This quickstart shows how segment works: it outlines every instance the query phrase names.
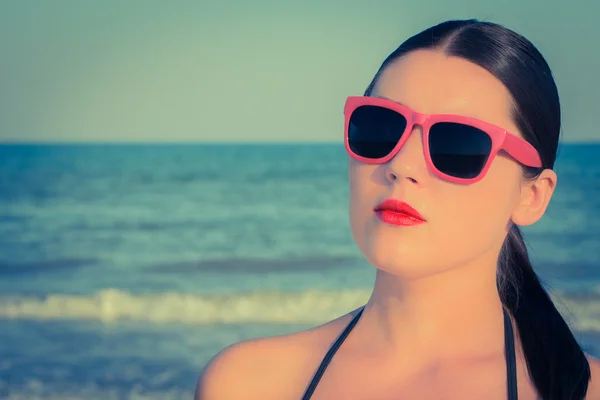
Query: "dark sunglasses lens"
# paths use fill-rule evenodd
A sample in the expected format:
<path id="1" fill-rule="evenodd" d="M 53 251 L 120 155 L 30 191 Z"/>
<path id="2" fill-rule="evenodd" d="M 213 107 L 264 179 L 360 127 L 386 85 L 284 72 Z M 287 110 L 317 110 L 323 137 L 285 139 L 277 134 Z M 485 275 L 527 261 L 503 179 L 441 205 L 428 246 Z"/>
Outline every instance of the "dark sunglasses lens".
<path id="1" fill-rule="evenodd" d="M 477 177 L 483 169 L 488 159 L 491 152 L 492 144 L 491 138 L 483 131 L 474 127 L 457 123 L 447 122 L 435 123 L 430 129 L 429 136 L 429 143 L 430 153 L 434 166 L 440 171 L 448 175 L 459 178 L 468 179 Z"/>
<path id="2" fill-rule="evenodd" d="M 349 146 L 352 152 L 359 156 L 372 159 L 376 159 L 384 157 L 390 153 L 396 145 L 404 132 L 407 124 L 406 118 L 397 112 L 386 108 L 375 106 L 368 105 L 361 106 L 354 110 L 349 120 L 348 135 Z"/>

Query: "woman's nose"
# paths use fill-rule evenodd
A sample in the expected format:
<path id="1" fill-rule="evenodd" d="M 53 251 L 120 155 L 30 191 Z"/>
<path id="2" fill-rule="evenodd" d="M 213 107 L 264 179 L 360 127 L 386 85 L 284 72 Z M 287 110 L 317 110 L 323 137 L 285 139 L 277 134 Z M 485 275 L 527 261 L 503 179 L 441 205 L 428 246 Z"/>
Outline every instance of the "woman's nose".
<path id="1" fill-rule="evenodd" d="M 407 180 L 413 183 L 421 183 L 427 178 L 428 174 L 427 166 L 424 153 L 424 149 L 422 139 L 422 128 L 419 126 L 415 126 L 406 141 L 390 161 L 387 162 L 385 171 L 386 179 L 391 182 L 396 182 L 402 180 Z"/>

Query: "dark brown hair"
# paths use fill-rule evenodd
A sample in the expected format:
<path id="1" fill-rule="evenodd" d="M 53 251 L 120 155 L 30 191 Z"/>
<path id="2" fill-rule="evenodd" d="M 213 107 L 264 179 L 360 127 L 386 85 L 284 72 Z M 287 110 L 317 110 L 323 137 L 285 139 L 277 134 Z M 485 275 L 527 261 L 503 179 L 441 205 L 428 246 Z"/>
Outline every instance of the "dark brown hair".
<path id="1" fill-rule="evenodd" d="M 542 159 L 543 167 L 539 169 L 523 167 L 524 175 L 534 180 L 544 169 L 552 169 L 556 158 L 561 126 L 561 112 L 558 91 L 549 66 L 542 55 L 532 43 L 522 36 L 498 24 L 471 19 L 447 21 L 420 32 L 404 42 L 385 59 L 364 95 L 370 95 L 380 75 L 390 63 L 412 51 L 423 49 L 438 49 L 448 55 L 463 58 L 486 69 L 502 82 L 511 94 L 513 102 L 512 117 L 525 139 L 537 149 Z M 585 355 L 566 322 L 556 308 L 533 269 L 521 232 L 517 226 L 513 224 L 506 238 L 498 262 L 497 285 L 502 302 L 515 319 L 522 344 L 530 376 L 540 396 L 545 400 L 584 400 L 590 378 L 590 367 Z"/>

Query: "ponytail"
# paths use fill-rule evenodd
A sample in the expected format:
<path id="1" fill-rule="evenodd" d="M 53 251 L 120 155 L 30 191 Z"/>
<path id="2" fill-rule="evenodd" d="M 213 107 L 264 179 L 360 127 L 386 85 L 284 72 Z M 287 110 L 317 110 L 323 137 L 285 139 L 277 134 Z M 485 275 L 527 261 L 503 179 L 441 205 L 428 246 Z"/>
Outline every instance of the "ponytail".
<path id="1" fill-rule="evenodd" d="M 543 400 L 584 400 L 590 378 L 590 367 L 583 350 L 577 342 L 569 327 L 555 306 L 533 269 L 520 228 L 513 224 L 504 243 L 499 259 L 497 284 L 502 302 L 516 321 L 517 328 L 525 357 L 529 375 L 539 394 Z"/>

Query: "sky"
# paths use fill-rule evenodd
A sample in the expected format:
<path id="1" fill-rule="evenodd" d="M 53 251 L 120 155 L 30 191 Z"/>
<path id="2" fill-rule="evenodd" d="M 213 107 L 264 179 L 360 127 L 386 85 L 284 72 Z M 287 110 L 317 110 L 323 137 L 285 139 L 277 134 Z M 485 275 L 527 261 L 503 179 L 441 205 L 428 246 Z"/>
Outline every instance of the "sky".
<path id="1" fill-rule="evenodd" d="M 159 1 L 155 0 L 69 0 L 37 1 L 3 0 L 0 4 L 0 142 L 256 142 L 336 142 L 342 140 L 342 108 L 347 95 L 361 95 L 384 58 L 406 38 L 445 19 L 476 18 L 498 22 L 526 36 L 541 50 L 554 71 L 563 104 L 563 141 L 600 141 L 599 123 L 600 67 L 600 25 L 595 17 L 600 14 L 600 2 L 579 0 L 456 0 L 291 0 L 186 0 Z"/>

